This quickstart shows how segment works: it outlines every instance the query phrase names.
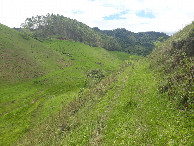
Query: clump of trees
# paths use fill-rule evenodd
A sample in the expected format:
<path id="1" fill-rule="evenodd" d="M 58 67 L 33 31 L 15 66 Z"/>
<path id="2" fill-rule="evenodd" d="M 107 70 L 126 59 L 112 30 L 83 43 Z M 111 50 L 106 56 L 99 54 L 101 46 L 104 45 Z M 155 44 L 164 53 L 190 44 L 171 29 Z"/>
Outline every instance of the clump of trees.
<path id="1" fill-rule="evenodd" d="M 72 19 L 65 17 L 61 15 L 49 14 L 45 15 L 47 16 L 41 16 L 37 15 L 36 17 L 28 18 L 25 21 L 21 26 L 24 29 L 30 30 L 31 33 L 34 38 L 39 40 L 42 39 L 49 39 L 53 38 L 58 39 L 72 40 L 81 42 L 89 45 L 95 47 L 102 47 L 108 50 L 121 50 L 121 47 L 115 38 L 95 31 L 93 29 L 86 25 L 82 23 Z"/>

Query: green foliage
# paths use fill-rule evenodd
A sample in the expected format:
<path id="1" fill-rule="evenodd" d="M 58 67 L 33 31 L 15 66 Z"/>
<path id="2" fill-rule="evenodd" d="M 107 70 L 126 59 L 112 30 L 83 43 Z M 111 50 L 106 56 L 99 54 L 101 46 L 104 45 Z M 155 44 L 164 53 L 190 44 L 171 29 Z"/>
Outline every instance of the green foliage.
<path id="1" fill-rule="evenodd" d="M 94 47 L 102 47 L 108 50 L 113 51 L 124 51 L 131 54 L 145 56 L 151 53 L 154 47 L 153 43 L 157 40 L 162 41 L 168 38 L 167 34 L 156 32 L 147 32 L 135 33 L 128 31 L 125 29 L 105 30 L 103 31 L 96 27 L 92 29 L 88 26 L 82 23 L 57 14 L 57 15 L 52 14 L 48 14 L 45 16 L 38 16 L 30 18 L 27 18 L 25 22 L 21 26 L 26 29 L 30 30 L 34 38 L 38 40 L 56 38 L 54 39 L 67 40 L 72 40 L 84 43 Z"/>
<path id="2" fill-rule="evenodd" d="M 194 37 L 194 27 L 189 34 L 190 37 Z M 193 22 L 193 24 L 194 24 L 194 23 Z"/>
<path id="3" fill-rule="evenodd" d="M 21 29 L 22 34 L 21 34 L 23 38 L 23 39 L 28 40 L 31 38 L 31 34 L 29 30 L 25 29 Z"/>
<path id="4" fill-rule="evenodd" d="M 193 104 L 194 100 L 193 96 L 194 82 L 193 78 L 194 74 L 193 66 L 194 66 L 193 62 L 194 56 L 194 40 L 192 36 L 193 32 L 194 26 L 193 24 L 191 24 L 187 26 L 182 30 L 173 36 L 163 43 L 159 43 L 156 50 L 154 50 L 153 54 L 151 54 L 150 58 L 152 58 L 152 63 L 153 61 L 152 67 L 162 73 L 163 80 L 160 81 L 160 85 L 159 90 L 163 93 L 164 93 L 168 94 L 169 98 L 174 104 L 175 106 L 180 108 L 183 109 L 193 109 Z"/>
<path id="5" fill-rule="evenodd" d="M 123 29 L 107 30 L 101 31 L 101 30 L 94 28 L 94 30 L 96 30 L 100 32 L 116 38 L 118 42 L 121 46 L 123 51 L 127 52 L 128 53 L 136 55 L 140 55 L 145 56 L 151 53 L 154 48 L 154 42 L 157 41 L 161 42 L 167 39 L 169 36 L 165 35 L 167 34 L 156 32 L 145 32 L 135 33 L 125 30 L 127 29 L 121 28 Z"/>
<path id="6" fill-rule="evenodd" d="M 94 69 L 96 70 L 92 70 L 88 72 L 87 77 L 94 78 L 101 80 L 104 76 L 105 77 L 102 71 L 103 70 L 98 69 Z"/>
<path id="7" fill-rule="evenodd" d="M 45 16 L 38 16 L 30 18 L 27 18 L 23 24 L 21 26 L 26 29 L 30 30 L 32 33 L 34 38 L 40 40 L 45 39 L 49 39 L 53 38 L 61 40 L 72 40 L 80 42 L 96 47 L 102 47 L 108 50 L 120 50 L 121 48 L 115 38 L 107 36 L 107 35 L 99 33 L 93 30 L 93 29 L 86 25 L 82 23 L 72 19 L 65 17 L 61 15 L 48 14 Z"/>
<path id="8" fill-rule="evenodd" d="M 101 81 L 105 76 L 102 70 L 100 69 L 92 69 L 94 70 L 90 70 L 87 74 L 87 81 L 89 85 L 87 86 L 91 87 L 95 85 Z"/>

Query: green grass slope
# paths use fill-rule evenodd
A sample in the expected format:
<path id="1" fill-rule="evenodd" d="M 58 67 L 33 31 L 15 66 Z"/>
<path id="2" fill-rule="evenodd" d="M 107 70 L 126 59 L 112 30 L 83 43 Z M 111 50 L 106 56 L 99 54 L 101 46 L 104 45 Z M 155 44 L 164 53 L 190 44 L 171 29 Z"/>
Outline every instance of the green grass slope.
<path id="1" fill-rule="evenodd" d="M 1 57 L 0 64 L 1 68 L 0 85 L 0 132 L 0 145 L 8 145 L 12 144 L 36 125 L 47 119 L 49 117 L 56 114 L 60 109 L 64 107 L 78 96 L 80 89 L 92 87 L 102 79 L 119 68 L 123 64 L 123 60 L 119 59 L 124 55 L 127 59 L 127 54 L 122 54 L 115 55 L 101 48 L 95 48 L 79 43 L 66 41 L 62 40 L 58 41 L 56 40 L 44 42 L 42 43 L 29 37 L 26 38 L 25 34 L 20 33 L 3 25 L 0 25 L 0 51 Z"/>
<path id="2" fill-rule="evenodd" d="M 194 101 L 194 46 L 194 21 L 193 23 L 187 26 L 182 30 L 181 30 L 166 41 L 157 45 L 157 49 L 155 49 L 153 53 L 150 56 L 152 62 L 151 66 L 157 71 L 161 72 L 161 76 L 164 78 L 160 81 L 160 85 L 161 85 L 159 89 L 162 93 L 166 93 L 171 101 L 175 103 L 173 104 L 179 108 L 186 109 L 193 109 Z"/>
<path id="3" fill-rule="evenodd" d="M 193 126 L 193 69 L 193 24 L 191 24 L 165 42 L 157 45 L 158 47 L 149 58 L 143 59 L 131 57 L 120 70 L 104 78 L 94 86 L 92 86 L 88 89 L 81 89 L 76 98 L 70 102 L 56 115 L 51 117 L 45 122 L 38 125 L 19 140 L 17 144 L 28 145 L 116 145 L 193 145 Z M 113 56 L 122 55 L 116 52 L 113 52 Z"/>
<path id="4" fill-rule="evenodd" d="M 130 56 L 121 52 L 109 52 L 101 48 L 93 48 L 81 43 L 61 40 L 56 40 L 46 41 L 40 44 L 52 51 L 61 57 L 58 61 L 61 66 L 51 66 L 52 71 L 37 77 L 16 82 L 7 82 L 4 78 L 4 82 L 0 89 L 0 96 L 2 97 L 0 101 L 1 110 L 0 123 L 0 145 L 100 145 L 193 145 L 193 89 L 193 23 L 181 31 L 165 42 L 157 45 L 158 47 L 149 58 L 143 58 L 135 56 Z"/>
<path id="5" fill-rule="evenodd" d="M 124 66 L 117 72 L 105 78 L 94 87 L 86 90 L 80 90 L 80 94 L 65 107 L 59 113 L 43 123 L 38 125 L 35 128 L 20 139 L 17 144 L 26 145 L 193 145 L 193 126 L 192 117 L 187 113 L 183 111 L 178 111 L 174 109 L 164 94 L 159 93 L 157 89 L 158 85 L 158 81 L 160 78 L 158 74 L 154 74 L 150 68 L 150 60 L 131 58 L 130 62 Z"/>
<path id="6" fill-rule="evenodd" d="M 60 65 L 60 60 L 64 59 L 65 61 L 65 57 L 62 56 L 50 48 L 47 47 L 41 43 L 31 38 L 25 39 L 24 34 L 18 32 L 3 25 L 0 25 L 0 76 L 0 80 L 3 81 L 9 81 L 13 82 L 14 81 L 16 82 L 20 80 L 24 80 L 29 79 L 40 76 L 46 73 L 59 69 L 62 65 L 61 63 Z"/>

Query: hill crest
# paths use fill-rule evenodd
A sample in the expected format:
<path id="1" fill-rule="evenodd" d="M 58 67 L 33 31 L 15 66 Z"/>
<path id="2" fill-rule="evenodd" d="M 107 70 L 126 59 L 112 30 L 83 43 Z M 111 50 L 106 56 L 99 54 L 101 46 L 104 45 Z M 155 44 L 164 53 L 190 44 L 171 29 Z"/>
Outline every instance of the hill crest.
<path id="1" fill-rule="evenodd" d="M 105 30 L 103 31 L 96 27 L 95 28 L 91 28 L 85 24 L 73 19 L 68 18 L 61 15 L 48 14 L 45 16 L 38 16 L 26 19 L 26 21 L 22 24 L 22 28 L 30 30 L 32 37 L 39 39 L 41 38 L 45 39 L 49 39 L 53 38 L 71 40 L 77 41 L 96 47 L 101 47 L 113 51 L 121 51 L 133 54 L 146 56 L 153 50 L 155 41 L 162 41 L 161 37 L 166 40 L 169 36 L 163 33 L 155 32 L 145 32 L 135 33 L 128 31 L 125 29 L 117 29 L 109 31 Z"/>

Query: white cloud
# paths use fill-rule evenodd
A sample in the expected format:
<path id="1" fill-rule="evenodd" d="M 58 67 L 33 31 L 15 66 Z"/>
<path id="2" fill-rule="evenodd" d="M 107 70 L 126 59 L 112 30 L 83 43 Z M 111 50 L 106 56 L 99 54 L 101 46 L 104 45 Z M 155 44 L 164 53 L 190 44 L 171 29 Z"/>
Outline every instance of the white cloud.
<path id="1" fill-rule="evenodd" d="M 32 0 L 34 1 L 26 0 L 0 0 L 0 23 L 4 24 L 10 27 L 19 27 L 22 22 L 28 17 L 36 15 L 44 15 L 50 13 L 58 14 L 75 19 L 84 23 L 92 27 L 98 26 L 101 29 L 106 29 L 125 28 L 131 31 L 139 32 L 148 31 L 173 32 L 177 31 L 181 29 L 187 24 L 191 23 L 194 19 L 193 0 Z M 137 12 L 142 10 L 150 12 L 156 17 L 151 19 L 136 16 Z M 112 15 L 123 12 L 123 11 L 127 12 L 121 16 L 127 19 L 111 20 L 104 20 L 104 17 Z M 75 13 L 76 11 L 81 13 Z"/>

